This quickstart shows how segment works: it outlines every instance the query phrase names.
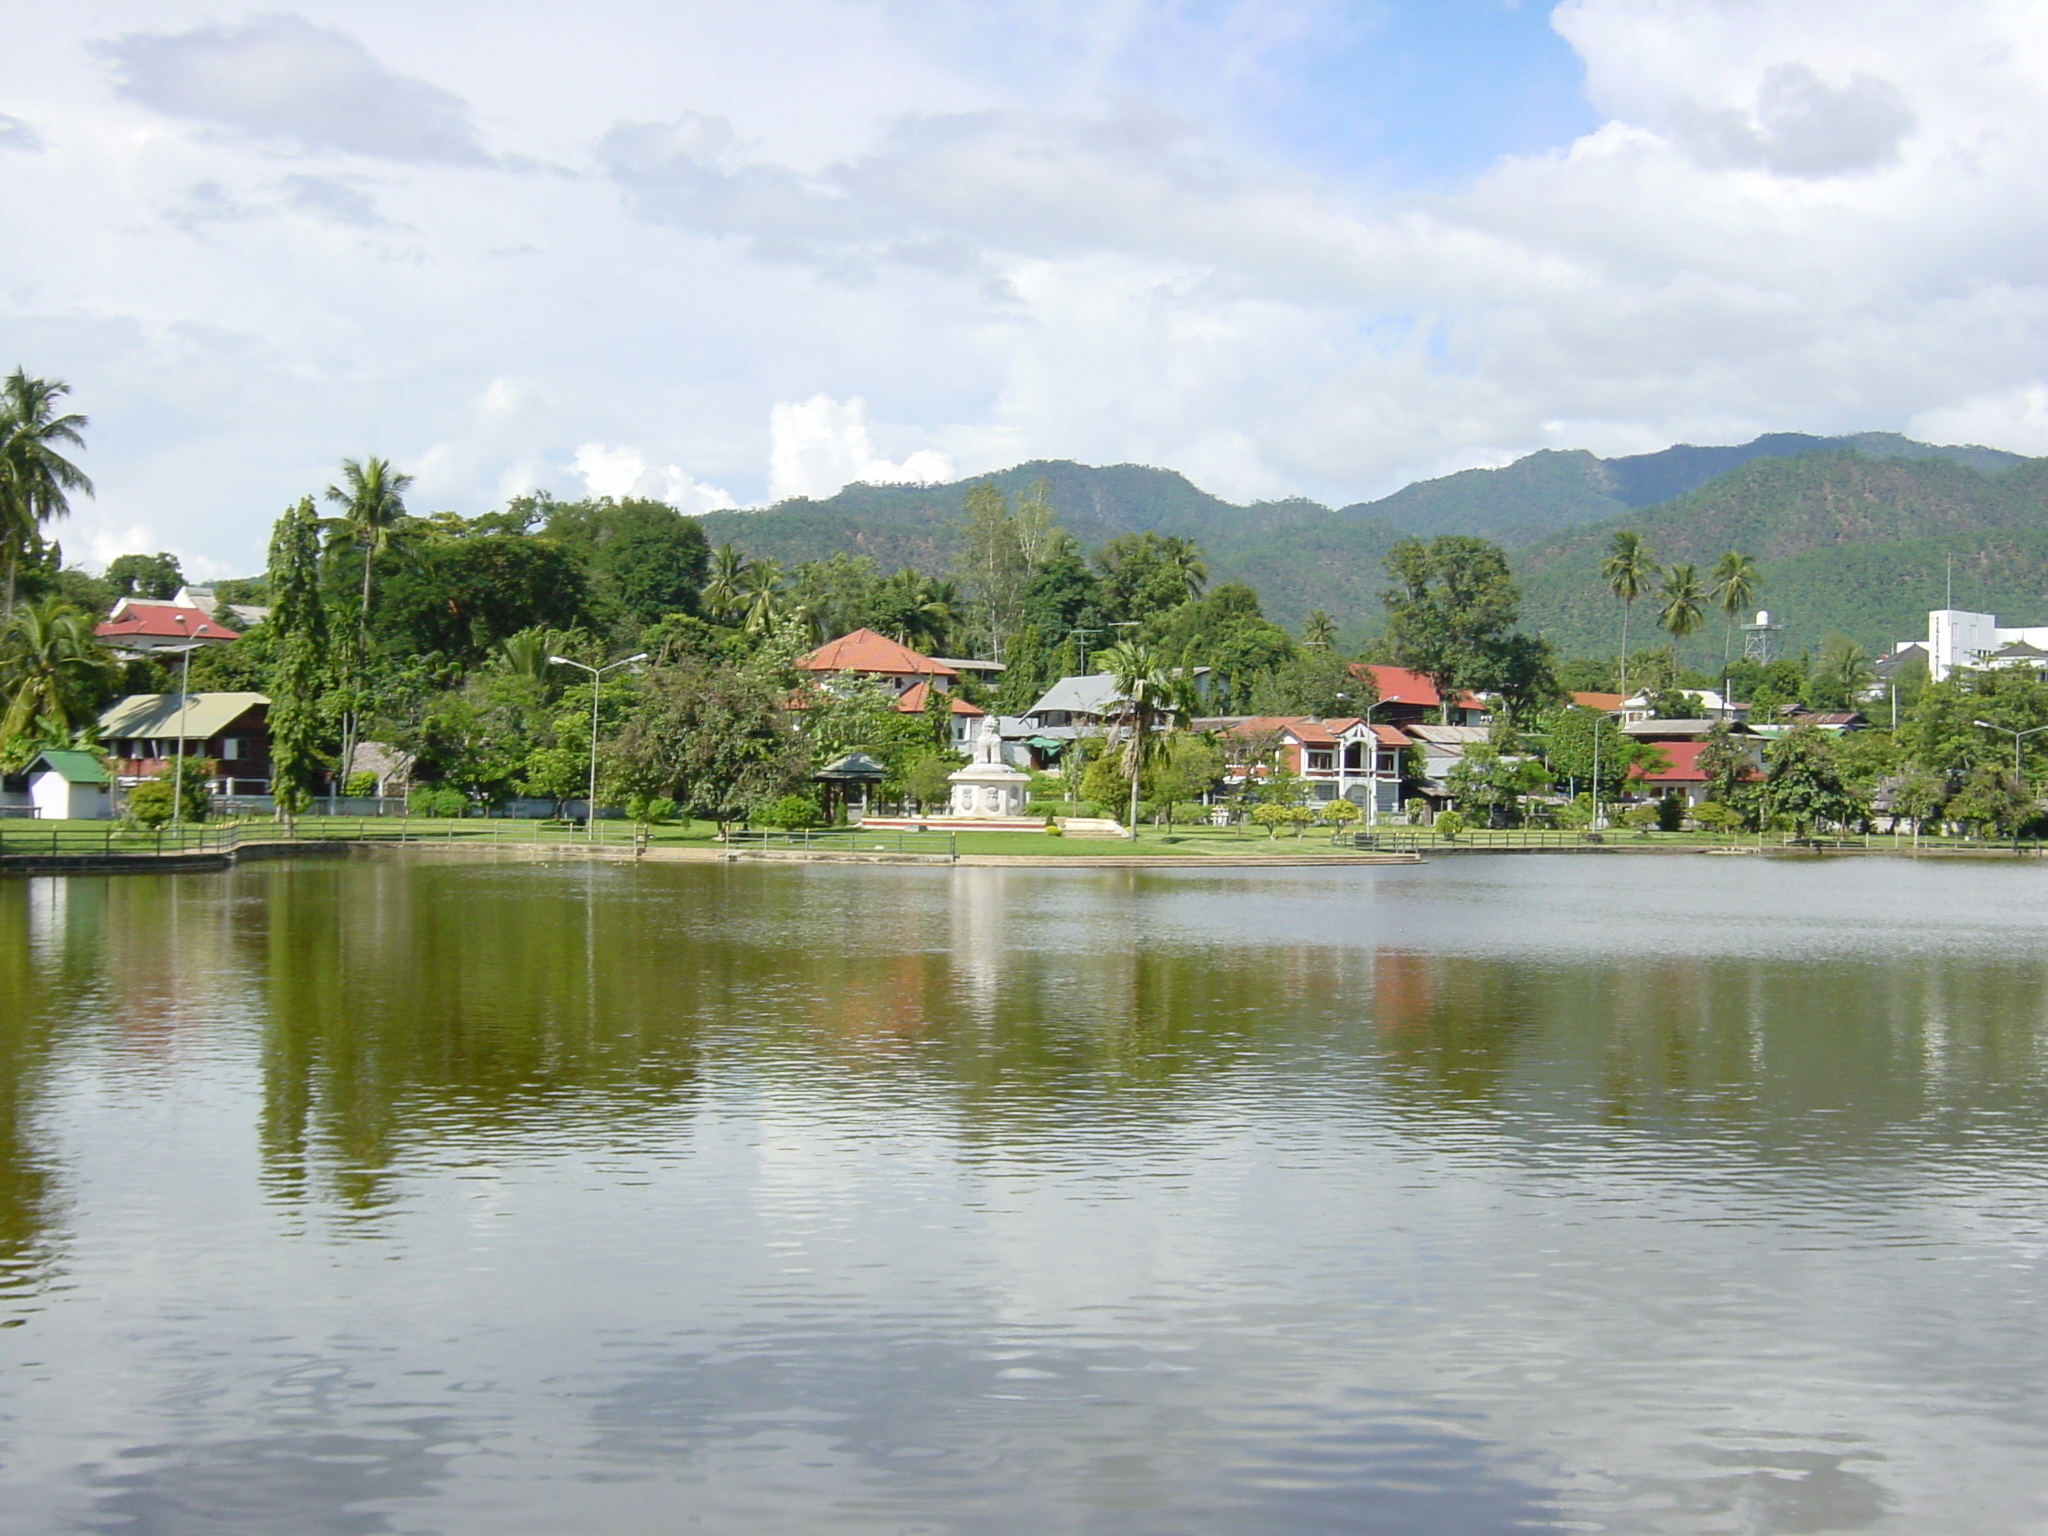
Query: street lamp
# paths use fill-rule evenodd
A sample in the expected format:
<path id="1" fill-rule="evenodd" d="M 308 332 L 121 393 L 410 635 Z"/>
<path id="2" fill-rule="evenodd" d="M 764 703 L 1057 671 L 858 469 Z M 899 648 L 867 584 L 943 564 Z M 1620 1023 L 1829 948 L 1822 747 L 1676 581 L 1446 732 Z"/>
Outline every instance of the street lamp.
<path id="1" fill-rule="evenodd" d="M 588 797 L 586 807 L 586 835 L 594 841 L 596 833 L 597 754 L 599 719 L 599 684 L 604 674 L 615 669 L 648 660 L 648 653 L 640 653 L 597 668 L 559 655 L 548 657 L 549 664 L 566 665 L 586 671 L 592 675 L 591 737 Z"/>
<path id="2" fill-rule="evenodd" d="M 189 698 L 189 669 L 191 653 L 200 647 L 195 643 L 173 648 L 163 648 L 164 652 L 182 655 L 178 719 L 177 754 L 174 765 L 174 798 L 172 824 L 174 830 L 181 830 L 183 805 L 182 784 L 186 746 L 185 729 Z"/>
<path id="3" fill-rule="evenodd" d="M 2015 753 L 2015 780 L 2017 785 L 2024 789 L 2024 779 L 2022 767 L 2021 749 L 2024 738 L 2048 730 L 2048 726 L 2034 728 L 2023 731 L 1979 719 L 1972 722 L 1978 727 L 1994 731 L 2003 731 L 2013 736 Z"/>

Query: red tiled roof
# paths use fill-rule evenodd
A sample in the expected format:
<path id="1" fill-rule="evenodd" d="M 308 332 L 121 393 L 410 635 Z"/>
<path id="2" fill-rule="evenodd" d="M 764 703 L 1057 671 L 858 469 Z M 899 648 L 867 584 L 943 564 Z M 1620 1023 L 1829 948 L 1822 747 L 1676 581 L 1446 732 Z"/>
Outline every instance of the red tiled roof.
<path id="1" fill-rule="evenodd" d="M 1569 694 L 1570 702 L 1577 707 L 1610 713 L 1619 711 L 1625 702 L 1623 694 L 1591 691 L 1576 691 Z"/>
<path id="2" fill-rule="evenodd" d="M 804 670 L 829 673 L 850 672 L 874 674 L 956 678 L 955 670 L 869 629 L 862 628 L 831 641 L 796 660 L 795 665 Z"/>
<path id="3" fill-rule="evenodd" d="M 1336 738 L 1328 728 L 1327 723 L 1304 717 L 1253 717 L 1245 720 L 1230 728 L 1229 734 L 1248 737 L 1273 732 L 1284 732 L 1302 743 L 1320 746 L 1335 746 Z"/>
<path id="4" fill-rule="evenodd" d="M 114 617 L 95 626 L 95 635 L 101 639 L 144 638 L 162 639 L 195 638 L 213 640 L 240 638 L 238 632 L 215 621 L 211 615 L 199 609 L 168 604 L 147 603 L 122 607 Z"/>
<path id="5" fill-rule="evenodd" d="M 899 713 L 921 713 L 926 709 L 932 685 L 928 680 L 914 684 L 902 694 L 895 707 Z M 955 695 L 950 698 L 949 712 L 953 715 L 980 718 L 986 713 Z"/>
<path id="6" fill-rule="evenodd" d="M 1368 676 L 1375 682 L 1379 700 L 1384 703 L 1402 703 L 1436 708 L 1442 701 L 1439 691 L 1427 677 L 1403 668 L 1377 664 L 1354 664 L 1350 669 L 1353 675 Z"/>
<path id="7" fill-rule="evenodd" d="M 1704 783 L 1709 776 L 1698 767 L 1698 758 L 1709 743 L 1696 741 L 1659 741 L 1654 744 L 1657 751 L 1667 759 L 1670 767 L 1644 773 L 1640 764 L 1632 765 L 1628 776 L 1652 784 Z M 1755 777 L 1755 770 L 1751 767 L 1744 776 Z"/>
<path id="8" fill-rule="evenodd" d="M 1380 745 L 1402 748 L 1411 745 L 1411 738 L 1397 727 L 1386 724 L 1376 724 L 1371 728 L 1375 739 Z"/>

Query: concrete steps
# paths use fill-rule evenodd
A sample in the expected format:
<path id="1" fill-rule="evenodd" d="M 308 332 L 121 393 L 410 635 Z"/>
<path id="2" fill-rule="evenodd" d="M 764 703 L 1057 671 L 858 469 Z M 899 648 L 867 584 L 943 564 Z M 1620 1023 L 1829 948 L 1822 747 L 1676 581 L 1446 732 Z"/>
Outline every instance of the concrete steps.
<path id="1" fill-rule="evenodd" d="M 1063 817 L 1054 820 L 1066 837 L 1129 840 L 1129 835 L 1119 823 L 1109 818 Z"/>

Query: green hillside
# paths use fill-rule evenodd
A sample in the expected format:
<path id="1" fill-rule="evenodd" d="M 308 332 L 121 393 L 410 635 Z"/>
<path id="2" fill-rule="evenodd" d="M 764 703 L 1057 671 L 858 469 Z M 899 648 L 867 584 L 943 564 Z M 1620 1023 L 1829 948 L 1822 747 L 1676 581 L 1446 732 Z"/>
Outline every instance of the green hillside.
<path id="1" fill-rule="evenodd" d="M 2048 531 L 2048 464 L 1988 449 L 1935 447 L 1886 433 L 1832 440 L 1780 433 L 1732 448 L 1679 447 L 1630 459 L 1602 460 L 1583 452 L 1540 452 L 1498 469 L 1469 471 L 1408 487 L 1381 501 L 1332 510 L 1305 499 L 1240 506 L 1206 493 L 1175 472 L 1141 465 L 1094 466 L 1038 460 L 986 477 L 1014 496 L 1044 478 L 1062 523 L 1088 546 L 1146 528 L 1193 539 L 1206 550 L 1213 582 L 1243 581 L 1259 592 L 1267 615 L 1293 629 L 1316 607 L 1332 613 L 1351 642 L 1378 627 L 1383 554 L 1405 534 L 1475 533 L 1511 545 L 1530 624 L 1567 654 L 1610 653 L 1619 642 L 1620 611 L 1594 574 L 1605 542 L 1619 526 L 1645 531 L 1663 560 L 1709 565 L 1728 548 L 1740 548 L 1764 563 L 1763 601 L 1787 624 L 1784 641 L 1796 650 L 1841 630 L 1872 646 L 1922 632 L 1925 609 L 1939 602 L 1948 552 L 1957 555 L 1957 602 L 2030 618 L 2048 590 L 2031 536 Z M 944 574 L 954 560 L 965 481 L 933 487 L 853 485 L 825 500 L 796 499 L 764 510 L 711 513 L 700 520 L 707 538 L 791 565 L 841 552 L 870 555 L 880 566 Z M 1684 495 L 1631 510 L 1623 499 L 1670 483 L 1687 485 Z M 1639 605 L 1636 632 L 1657 643 L 1648 605 Z M 1696 477 L 1732 462 L 1702 485 Z"/>
<path id="2" fill-rule="evenodd" d="M 1615 528 L 1634 527 L 1651 539 L 1661 563 L 1689 561 L 1704 569 L 1729 548 L 1757 557 L 1765 575 L 1758 601 L 1786 625 L 1782 642 L 1793 650 L 1816 645 L 1836 631 L 1875 647 L 1925 633 L 1925 611 L 1943 602 L 1948 554 L 1956 555 L 1956 602 L 2023 622 L 2048 606 L 2048 461 L 2026 460 L 1996 474 L 1985 475 L 1946 458 L 1874 459 L 1850 451 L 1806 458 L 1754 460 L 1673 501 L 1563 532 L 1519 553 L 1515 564 L 1524 589 L 1526 622 L 1567 654 L 1609 653 L 1619 644 L 1621 609 L 1596 575 L 1605 544 Z M 1653 601 L 1639 602 L 1631 635 L 1642 643 L 1657 643 Z"/>

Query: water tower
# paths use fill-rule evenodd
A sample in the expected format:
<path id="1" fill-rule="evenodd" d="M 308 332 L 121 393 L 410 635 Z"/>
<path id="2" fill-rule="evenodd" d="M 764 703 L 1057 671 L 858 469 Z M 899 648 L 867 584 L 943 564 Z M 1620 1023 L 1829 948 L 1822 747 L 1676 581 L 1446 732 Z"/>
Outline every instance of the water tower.
<path id="1" fill-rule="evenodd" d="M 1744 659 L 1766 666 L 1773 658 L 1775 643 L 1774 638 L 1783 627 L 1773 622 L 1769 612 L 1760 610 L 1755 614 L 1754 621 L 1741 625 L 1744 635 Z"/>

